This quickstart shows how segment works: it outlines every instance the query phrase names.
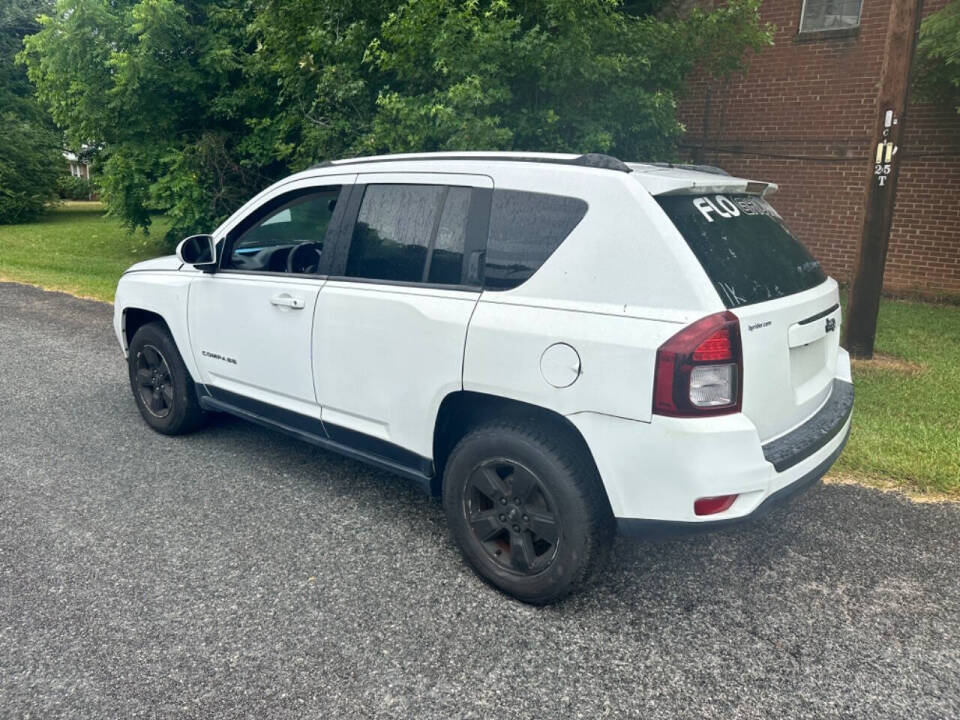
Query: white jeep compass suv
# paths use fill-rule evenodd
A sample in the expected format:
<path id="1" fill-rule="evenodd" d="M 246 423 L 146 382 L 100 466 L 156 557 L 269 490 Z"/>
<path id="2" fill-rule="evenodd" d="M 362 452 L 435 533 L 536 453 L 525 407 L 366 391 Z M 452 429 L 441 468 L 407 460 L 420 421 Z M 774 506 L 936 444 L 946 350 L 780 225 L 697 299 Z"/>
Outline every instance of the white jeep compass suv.
<path id="1" fill-rule="evenodd" d="M 848 355 L 840 346 L 838 286 L 790 233 L 766 198 L 776 186 L 730 177 L 717 169 L 625 163 L 607 156 L 501 153 L 389 155 L 325 163 L 276 183 L 248 202 L 211 234 L 184 239 L 175 256 L 138 263 L 124 273 L 116 293 L 115 330 L 128 359 L 132 391 L 144 420 L 159 433 L 176 434 L 196 429 L 208 411 L 229 412 L 413 479 L 442 500 L 454 538 L 471 566 L 491 584 L 529 603 L 551 603 L 586 583 L 617 530 L 716 525 L 756 515 L 822 476 L 838 456 L 849 433 L 853 396 Z"/>

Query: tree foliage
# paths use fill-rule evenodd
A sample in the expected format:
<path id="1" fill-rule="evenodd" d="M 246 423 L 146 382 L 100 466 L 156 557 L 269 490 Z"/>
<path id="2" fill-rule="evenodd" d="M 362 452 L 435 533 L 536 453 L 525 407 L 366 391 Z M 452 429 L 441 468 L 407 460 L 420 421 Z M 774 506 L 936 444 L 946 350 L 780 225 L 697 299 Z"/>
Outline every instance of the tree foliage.
<path id="1" fill-rule="evenodd" d="M 928 99 L 952 104 L 960 114 L 960 0 L 953 0 L 944 7 L 930 15 L 922 22 L 917 52 L 916 84 L 922 96 Z"/>
<path id="2" fill-rule="evenodd" d="M 66 174 L 60 174 L 57 179 L 56 186 L 57 194 L 61 199 L 70 200 L 89 200 L 95 189 L 93 182 L 85 178 Z"/>
<path id="3" fill-rule="evenodd" d="M 383 152 L 471 149 L 505 149 L 608 152 L 632 159 L 669 157 L 681 128 L 673 111 L 684 77 L 697 62 L 723 74 L 740 67 L 745 50 L 769 43 L 771 34 L 758 21 L 758 0 L 733 0 L 716 9 L 676 15 L 664 8 L 664 0 L 405 0 L 60 0 L 37 34 L 27 40 L 24 56 L 41 98 L 72 142 L 103 145 L 102 190 L 111 210 L 133 225 L 148 226 L 151 211 L 162 210 L 173 216 L 172 234 L 209 228 L 270 180 L 324 159 Z"/>
<path id="4" fill-rule="evenodd" d="M 14 63 L 24 37 L 38 30 L 36 17 L 48 8 L 48 3 L 42 0 L 5 0 L 0 5 L 0 125 L 3 129 L 0 139 L 0 223 L 16 223 L 31 220 L 42 210 L 46 203 L 56 197 L 56 181 L 63 168 L 59 138 L 51 121 L 33 97 L 33 90 L 23 68 Z"/>

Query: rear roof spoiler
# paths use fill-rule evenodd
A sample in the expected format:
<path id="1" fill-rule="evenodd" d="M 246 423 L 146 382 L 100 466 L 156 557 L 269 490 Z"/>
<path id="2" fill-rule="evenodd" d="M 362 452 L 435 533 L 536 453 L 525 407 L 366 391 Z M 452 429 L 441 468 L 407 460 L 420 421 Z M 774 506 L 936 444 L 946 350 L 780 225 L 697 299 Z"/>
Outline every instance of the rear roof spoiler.
<path id="1" fill-rule="evenodd" d="M 648 164 L 657 167 L 694 171 L 722 175 L 730 177 L 730 173 L 720 167 L 702 164 L 684 164 L 661 162 L 653 162 Z"/>
<path id="2" fill-rule="evenodd" d="M 777 191 L 778 187 L 775 183 L 749 180 L 731 176 L 719 169 L 708 166 L 699 166 L 663 164 L 629 164 L 633 171 L 631 177 L 638 180 L 653 196 L 720 194 L 724 193 L 739 194 L 750 194 L 765 197 Z"/>
<path id="3" fill-rule="evenodd" d="M 677 187 L 661 192 L 650 194 L 667 196 L 674 195 L 696 195 L 729 193 L 757 195 L 763 197 L 773 194 L 778 190 L 778 185 L 774 183 L 751 181 L 744 181 L 741 183 L 692 184 L 688 186 Z"/>

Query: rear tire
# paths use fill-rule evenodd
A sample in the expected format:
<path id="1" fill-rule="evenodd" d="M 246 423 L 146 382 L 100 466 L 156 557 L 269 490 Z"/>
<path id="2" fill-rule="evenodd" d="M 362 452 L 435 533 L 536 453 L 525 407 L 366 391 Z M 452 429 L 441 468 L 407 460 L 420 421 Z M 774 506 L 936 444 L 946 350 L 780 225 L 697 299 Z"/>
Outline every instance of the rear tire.
<path id="1" fill-rule="evenodd" d="M 547 432 L 545 428 L 516 421 L 497 421 L 477 427 L 460 440 L 450 454 L 444 472 L 443 503 L 454 540 L 473 569 L 490 584 L 524 602 L 540 605 L 556 602 L 585 586 L 604 562 L 614 534 L 613 517 L 594 463 L 580 440 L 571 434 Z"/>
<path id="2" fill-rule="evenodd" d="M 128 369 L 131 388 L 140 413 L 148 425 L 158 432 L 168 435 L 177 435 L 192 432 L 204 423 L 205 415 L 199 404 L 194 383 L 169 332 L 163 324 L 155 322 L 144 325 L 138 329 L 130 343 L 128 355 Z"/>

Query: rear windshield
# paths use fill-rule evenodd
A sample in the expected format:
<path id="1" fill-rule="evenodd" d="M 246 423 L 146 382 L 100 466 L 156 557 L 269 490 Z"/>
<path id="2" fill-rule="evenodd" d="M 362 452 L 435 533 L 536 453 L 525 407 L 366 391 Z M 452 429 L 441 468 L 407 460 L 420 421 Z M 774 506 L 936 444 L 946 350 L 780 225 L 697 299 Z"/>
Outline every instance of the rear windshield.
<path id="1" fill-rule="evenodd" d="M 812 288 L 825 281 L 826 276 L 819 264 L 785 226 L 779 215 L 765 199 L 754 195 L 658 196 L 658 201 L 693 251 L 727 307 L 732 308 L 771 300 Z"/>

